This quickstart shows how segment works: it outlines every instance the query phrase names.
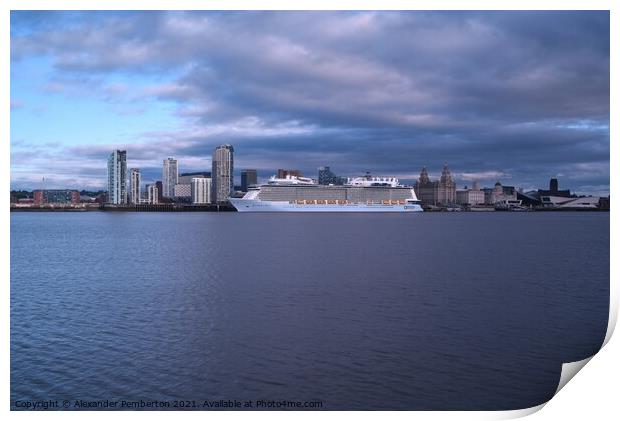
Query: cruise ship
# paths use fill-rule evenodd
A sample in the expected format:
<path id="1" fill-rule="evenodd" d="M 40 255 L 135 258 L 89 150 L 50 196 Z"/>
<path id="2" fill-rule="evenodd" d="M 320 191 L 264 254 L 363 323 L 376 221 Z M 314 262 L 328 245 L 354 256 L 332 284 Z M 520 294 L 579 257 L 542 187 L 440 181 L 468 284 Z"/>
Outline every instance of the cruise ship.
<path id="1" fill-rule="evenodd" d="M 281 178 L 271 177 L 267 183 L 254 187 L 249 188 L 247 193 L 241 198 L 229 198 L 231 204 L 240 212 L 418 212 L 422 211 L 421 203 L 417 198 L 413 188 L 402 186 L 397 178 L 389 177 L 372 177 L 368 174 L 362 177 L 348 178 L 344 185 L 319 185 L 312 179 L 304 177 L 288 176 Z"/>

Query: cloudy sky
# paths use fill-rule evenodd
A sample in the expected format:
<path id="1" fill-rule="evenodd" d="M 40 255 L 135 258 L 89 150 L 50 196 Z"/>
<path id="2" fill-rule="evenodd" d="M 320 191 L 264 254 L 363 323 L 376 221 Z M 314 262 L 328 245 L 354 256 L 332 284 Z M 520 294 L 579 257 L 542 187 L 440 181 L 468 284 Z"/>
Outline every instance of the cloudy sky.
<path id="1" fill-rule="evenodd" d="M 46 187 L 104 189 L 107 155 L 115 148 L 127 149 L 129 167 L 141 167 L 145 182 L 161 178 L 161 161 L 170 155 L 178 158 L 180 171 L 209 170 L 212 149 L 221 142 L 234 144 L 236 174 L 243 168 L 256 168 L 264 178 L 279 168 L 296 168 L 315 178 L 317 166 L 328 165 L 339 175 L 357 175 L 369 171 L 378 175 L 394 175 L 412 183 L 424 165 L 437 178 L 444 163 L 448 163 L 460 187 L 475 180 L 491 186 L 496 180 L 528 189 L 547 186 L 549 177 L 558 176 L 562 187 L 585 193 L 606 194 L 609 190 L 609 14 L 605 12 L 529 12 L 15 12 L 11 12 L 11 188 L 38 188 L 44 176 Z"/>

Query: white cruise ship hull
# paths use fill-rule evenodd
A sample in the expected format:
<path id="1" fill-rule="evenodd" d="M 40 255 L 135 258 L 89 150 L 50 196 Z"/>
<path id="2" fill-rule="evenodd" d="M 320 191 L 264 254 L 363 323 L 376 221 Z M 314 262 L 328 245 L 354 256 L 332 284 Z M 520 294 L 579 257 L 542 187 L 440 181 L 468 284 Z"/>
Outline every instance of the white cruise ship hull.
<path id="1" fill-rule="evenodd" d="M 421 212 L 423 210 L 419 204 L 372 204 L 358 203 L 336 204 L 304 204 L 292 203 L 285 201 L 263 201 L 254 199 L 230 198 L 231 204 L 236 208 L 238 212 Z"/>

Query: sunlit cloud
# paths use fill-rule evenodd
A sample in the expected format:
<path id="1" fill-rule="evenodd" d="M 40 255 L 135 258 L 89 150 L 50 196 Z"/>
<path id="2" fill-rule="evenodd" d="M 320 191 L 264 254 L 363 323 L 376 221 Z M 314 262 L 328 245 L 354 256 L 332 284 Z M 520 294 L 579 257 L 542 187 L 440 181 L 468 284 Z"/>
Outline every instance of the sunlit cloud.
<path id="1" fill-rule="evenodd" d="M 266 174 L 280 167 L 295 167 L 313 176 L 318 166 L 329 165 L 340 175 L 354 175 L 368 171 L 414 181 L 423 165 L 435 176 L 447 161 L 459 183 L 498 181 L 525 186 L 546 186 L 549 177 L 562 172 L 567 187 L 609 186 L 609 13 L 603 12 L 143 12 L 39 12 L 39 19 L 29 19 L 31 11 L 11 13 L 11 53 L 13 68 L 23 67 L 12 75 L 15 97 L 10 109 L 17 111 L 24 100 L 29 109 L 49 109 L 36 120 L 16 119 L 12 125 L 12 186 L 32 187 L 34 180 L 27 172 L 49 174 L 49 179 L 104 186 L 106 156 L 115 147 L 127 149 L 129 162 L 156 178 L 163 157 L 175 156 L 186 170 L 209 169 L 212 149 L 219 143 L 233 143 L 239 167 L 254 167 Z M 44 153 L 73 156 L 71 161 L 27 159 L 27 149 L 16 143 L 20 138 L 36 144 L 47 142 L 46 118 L 63 118 L 71 130 L 70 120 L 87 118 L 94 122 L 77 135 L 83 141 L 57 145 Z M 90 112 L 108 113 L 119 119 L 108 118 L 104 128 Z M 89 111 L 79 109 L 87 101 L 104 104 L 103 110 Z M 35 80 L 22 81 L 20 74 L 36 74 Z M 62 178 L 74 169 L 75 178 Z"/>

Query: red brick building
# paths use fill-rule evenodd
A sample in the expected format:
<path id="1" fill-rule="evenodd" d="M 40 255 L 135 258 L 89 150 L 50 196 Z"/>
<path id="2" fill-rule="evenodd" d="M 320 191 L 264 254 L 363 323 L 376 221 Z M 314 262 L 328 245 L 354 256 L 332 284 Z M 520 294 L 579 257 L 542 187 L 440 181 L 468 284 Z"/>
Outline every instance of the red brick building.
<path id="1" fill-rule="evenodd" d="M 75 190 L 35 190 L 33 193 L 34 203 L 35 205 L 50 204 L 78 204 L 80 201 L 80 196 L 79 191 Z"/>

